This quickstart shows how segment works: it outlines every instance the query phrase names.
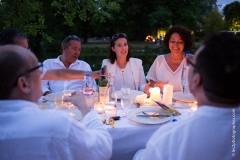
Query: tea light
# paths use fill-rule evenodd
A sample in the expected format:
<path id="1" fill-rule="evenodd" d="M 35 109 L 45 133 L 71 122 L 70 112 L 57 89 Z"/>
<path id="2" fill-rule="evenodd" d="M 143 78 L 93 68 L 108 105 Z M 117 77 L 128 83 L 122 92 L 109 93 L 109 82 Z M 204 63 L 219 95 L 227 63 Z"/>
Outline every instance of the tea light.
<path id="1" fill-rule="evenodd" d="M 147 94 L 144 94 L 136 96 L 135 101 L 136 99 L 136 103 L 143 104 L 145 103 L 145 99 L 147 98 Z"/>
<path id="2" fill-rule="evenodd" d="M 116 104 L 115 102 L 109 102 L 107 103 L 106 103 L 104 108 L 105 110 L 105 115 L 108 117 L 113 117 L 117 115 L 117 111 Z"/>
<path id="3" fill-rule="evenodd" d="M 165 104 L 170 105 L 168 104 L 172 104 L 172 100 L 173 90 L 173 86 L 168 84 L 166 84 L 164 85 L 163 94 L 163 98 L 162 102 Z"/>
<path id="4" fill-rule="evenodd" d="M 152 100 L 160 101 L 161 100 L 160 93 L 160 88 L 156 87 L 152 88 L 149 89 L 150 94 L 151 104 L 155 104 L 155 105 L 157 104 L 153 101 Z"/>
<path id="5" fill-rule="evenodd" d="M 144 100 L 144 104 L 150 105 L 151 103 L 151 99 L 147 98 L 145 99 Z"/>
<path id="6" fill-rule="evenodd" d="M 94 110 L 98 113 L 100 114 L 104 113 L 104 104 L 100 102 L 96 102 L 94 106 Z"/>

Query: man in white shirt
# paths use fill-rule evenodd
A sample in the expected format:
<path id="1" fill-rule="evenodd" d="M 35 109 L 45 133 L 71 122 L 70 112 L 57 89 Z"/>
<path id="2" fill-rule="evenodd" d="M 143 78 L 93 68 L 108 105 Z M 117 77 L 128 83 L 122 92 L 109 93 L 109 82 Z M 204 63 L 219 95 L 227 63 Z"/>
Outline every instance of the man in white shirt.
<path id="1" fill-rule="evenodd" d="M 90 65 L 82 60 L 78 60 L 79 55 L 80 57 L 81 45 L 80 39 L 78 36 L 72 35 L 68 35 L 63 41 L 61 46 L 62 48 L 62 55 L 59 56 L 55 59 L 48 59 L 43 62 L 44 65 L 46 69 L 72 69 L 77 70 L 92 71 Z M 79 79 L 77 80 L 65 81 L 53 80 L 47 81 L 49 80 L 43 80 L 42 83 L 42 90 L 44 94 L 43 93 L 44 96 L 52 92 L 60 92 L 64 90 L 82 90 L 83 79 Z M 94 85 L 93 89 L 94 89 L 95 92 L 97 90 L 97 86 L 95 81 L 93 81 Z"/>
<path id="2" fill-rule="evenodd" d="M 106 128 L 102 123 L 95 111 L 91 111 L 87 106 L 83 94 L 78 91 L 75 95 L 64 100 L 66 102 L 71 102 L 81 110 L 83 117 L 81 124 L 69 115 L 63 112 L 59 112 L 52 110 L 40 110 L 36 104 L 37 100 L 41 97 L 42 93 L 41 86 L 41 80 L 40 76 L 42 71 L 42 64 L 37 62 L 38 61 L 34 54 L 25 48 L 15 45 L 6 45 L 0 47 L 0 124 L 0 159 L 21 159 L 28 160 L 32 159 L 43 160 L 47 159 L 52 160 L 65 159 L 70 160 L 74 159 L 91 160 L 105 160 L 110 159 L 112 150 L 112 140 Z"/>
<path id="3" fill-rule="evenodd" d="M 200 160 L 239 159 L 240 155 L 240 93 L 239 95 L 240 87 L 239 83 L 240 81 L 240 38 L 232 33 L 219 32 L 208 36 L 200 47 L 196 52 L 193 60 L 187 60 L 190 66 L 189 75 L 189 85 L 190 89 L 197 101 L 199 107 L 192 118 L 172 123 L 159 128 L 152 136 L 147 143 L 146 148 L 137 152 L 134 157 L 134 160 L 144 160 L 148 159 L 155 160 Z"/>
<path id="4" fill-rule="evenodd" d="M 84 76 L 84 71 L 79 70 L 67 69 L 49 69 L 47 70 L 44 66 L 43 74 L 42 72 L 41 78 L 44 80 L 67 80 L 82 79 Z M 28 49 L 29 45 L 28 46 L 27 36 L 22 32 L 15 29 L 6 29 L 0 32 L 0 46 L 4 45 L 15 44 L 23 47 L 27 49 Z M 90 73 L 91 78 L 96 79 L 100 79 L 100 71 L 95 71 Z"/>

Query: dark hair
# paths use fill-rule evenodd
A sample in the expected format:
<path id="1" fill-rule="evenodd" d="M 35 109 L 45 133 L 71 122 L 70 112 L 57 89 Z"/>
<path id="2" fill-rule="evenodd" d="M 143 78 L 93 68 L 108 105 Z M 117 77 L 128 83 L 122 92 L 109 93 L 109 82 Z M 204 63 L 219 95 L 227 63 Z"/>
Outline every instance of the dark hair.
<path id="1" fill-rule="evenodd" d="M 115 64 L 114 63 L 116 59 L 116 53 L 114 51 L 113 52 L 111 48 L 115 46 L 115 43 L 117 39 L 121 38 L 125 38 L 127 41 L 127 37 L 126 34 L 120 33 L 116 34 L 113 35 L 112 39 L 111 39 L 109 51 L 108 58 L 111 63 L 111 64 Z M 128 62 L 131 56 L 131 52 L 129 44 L 128 46 L 128 51 L 127 60 Z M 114 35 L 116 35 L 118 36 L 114 36 Z"/>
<path id="2" fill-rule="evenodd" d="M 191 46 L 192 48 L 193 42 L 193 37 L 190 30 L 184 26 L 178 25 L 171 27 L 167 32 L 164 38 L 163 42 L 166 47 L 169 48 L 169 42 L 170 38 L 173 33 L 178 33 L 184 42 L 184 47 L 183 51 L 190 50 Z"/>
<path id="3" fill-rule="evenodd" d="M 1 72 L 0 81 L 0 99 L 8 99 L 11 93 L 15 82 L 18 75 L 27 67 L 26 65 L 27 63 L 25 59 L 20 55 L 16 52 L 12 50 L 2 50 L 4 51 L 0 51 L 0 74 Z"/>
<path id="4" fill-rule="evenodd" d="M 18 30 L 14 29 L 6 29 L 0 32 L 0 45 L 16 44 L 15 42 L 15 38 L 20 38 L 27 39 L 27 36 L 22 32 Z"/>
<path id="5" fill-rule="evenodd" d="M 75 35 L 70 35 L 66 37 L 62 42 L 61 46 L 65 46 L 67 49 L 70 45 L 70 40 L 75 40 L 81 43 L 81 41 L 79 37 Z"/>
<path id="6" fill-rule="evenodd" d="M 221 32 L 219 33 L 215 33 L 208 36 L 203 42 L 203 48 L 197 56 L 196 59 L 196 64 L 199 68 L 198 71 L 200 74 L 202 79 L 202 83 L 206 97 L 211 101 L 214 102 L 226 104 L 240 104 L 240 93 L 239 95 L 240 87 L 240 83 L 239 85 L 240 79 L 240 38 L 232 33 Z"/>

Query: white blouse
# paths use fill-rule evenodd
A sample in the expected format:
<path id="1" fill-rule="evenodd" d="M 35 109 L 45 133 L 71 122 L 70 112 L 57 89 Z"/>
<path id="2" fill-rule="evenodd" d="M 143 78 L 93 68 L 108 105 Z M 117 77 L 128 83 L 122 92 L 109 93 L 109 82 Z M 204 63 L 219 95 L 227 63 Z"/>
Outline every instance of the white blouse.
<path id="1" fill-rule="evenodd" d="M 168 65 L 164 56 L 165 55 L 161 55 L 157 57 L 151 67 L 146 77 L 146 78 L 148 81 L 152 80 L 156 82 L 159 80 L 163 82 L 169 81 L 169 84 L 173 85 L 173 91 L 175 92 L 182 91 L 181 80 L 182 69 L 184 64 L 184 59 L 181 63 L 178 68 L 174 71 L 172 71 Z"/>

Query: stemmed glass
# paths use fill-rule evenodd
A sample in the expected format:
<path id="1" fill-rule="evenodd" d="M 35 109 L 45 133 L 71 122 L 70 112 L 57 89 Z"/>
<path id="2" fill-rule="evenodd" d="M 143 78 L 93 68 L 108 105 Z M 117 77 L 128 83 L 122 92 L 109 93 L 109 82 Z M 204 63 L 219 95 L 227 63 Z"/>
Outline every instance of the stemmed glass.
<path id="1" fill-rule="evenodd" d="M 128 98 L 122 98 L 121 100 L 121 104 L 126 114 L 127 117 L 128 114 L 128 110 L 129 110 L 132 103 L 132 99 Z"/>
<path id="2" fill-rule="evenodd" d="M 63 90 L 62 93 L 63 93 L 62 100 L 64 97 L 68 97 L 72 96 L 72 93 L 76 91 L 74 90 Z M 70 102 L 63 102 L 63 106 L 64 105 L 70 110 L 76 109 L 75 108 L 75 106 Z M 68 113 L 72 116 L 76 115 L 72 112 Z"/>
<path id="3" fill-rule="evenodd" d="M 130 94 L 130 88 L 129 88 L 125 86 L 124 85 L 121 89 L 121 91 L 123 95 L 124 99 L 125 98 Z"/>

